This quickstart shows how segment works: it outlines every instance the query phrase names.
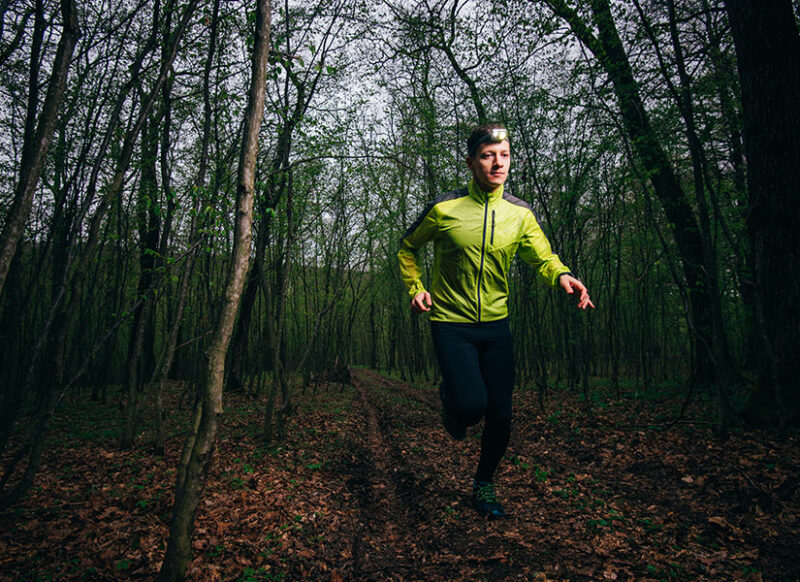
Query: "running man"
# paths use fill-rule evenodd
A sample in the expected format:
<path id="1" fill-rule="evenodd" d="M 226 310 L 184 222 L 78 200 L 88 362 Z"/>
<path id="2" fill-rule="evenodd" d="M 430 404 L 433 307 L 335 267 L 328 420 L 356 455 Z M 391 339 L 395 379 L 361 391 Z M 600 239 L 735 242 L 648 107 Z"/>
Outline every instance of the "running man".
<path id="1" fill-rule="evenodd" d="M 443 423 L 448 433 L 456 440 L 464 440 L 467 428 L 484 420 L 480 456 L 472 487 L 473 501 L 478 512 L 489 517 L 504 517 L 505 512 L 495 493 L 494 474 L 506 450 L 510 437 L 514 375 L 513 346 L 507 317 L 508 273 L 513 257 L 517 253 L 537 270 L 542 280 L 551 287 L 560 286 L 566 293 L 578 296 L 578 308 L 594 307 L 586 288 L 554 254 L 529 204 L 503 191 L 510 165 L 510 147 L 507 130 L 501 124 L 489 124 L 475 128 L 467 140 L 467 165 L 473 177 L 466 188 L 446 193 L 428 203 L 418 218 L 403 236 L 398 256 L 402 278 L 408 288 L 413 313 L 430 313 L 432 337 L 443 380 L 440 390 Z M 434 245 L 433 274 L 429 292 L 423 285 L 415 253 L 431 239 Z"/>

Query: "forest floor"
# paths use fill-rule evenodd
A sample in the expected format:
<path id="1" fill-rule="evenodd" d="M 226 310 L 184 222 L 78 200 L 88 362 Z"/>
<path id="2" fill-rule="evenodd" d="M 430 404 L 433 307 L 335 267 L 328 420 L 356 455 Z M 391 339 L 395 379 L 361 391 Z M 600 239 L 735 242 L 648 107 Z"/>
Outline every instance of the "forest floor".
<path id="1" fill-rule="evenodd" d="M 297 405 L 284 442 L 267 448 L 259 443 L 264 403 L 234 394 L 227 395 L 217 454 L 197 518 L 189 580 L 453 581 L 458 580 L 526 580 L 537 581 L 634 580 L 800 581 L 800 440 L 796 433 L 781 441 L 769 432 L 735 432 L 722 442 L 713 436 L 706 402 L 694 402 L 678 425 L 662 430 L 681 405 L 679 398 L 594 399 L 591 416 L 576 392 L 550 393 L 541 411 L 535 391 L 520 391 L 515 398 L 515 426 L 509 451 L 497 477 L 499 495 L 511 514 L 505 520 L 487 520 L 473 512 L 468 493 L 479 446 L 478 429 L 463 442 L 453 442 L 440 427 L 436 387 L 412 385 L 356 368 L 352 385 L 327 385 L 295 395 Z M 172 430 L 165 457 L 151 455 L 144 432 L 135 451 L 121 452 L 117 445 L 120 412 L 115 406 L 77 401 L 63 405 L 33 491 L 21 504 L 0 514 L 0 580 L 107 580 L 152 579 L 160 566 L 167 538 L 174 475 L 189 406 L 180 404 L 180 387 L 174 385 Z"/>

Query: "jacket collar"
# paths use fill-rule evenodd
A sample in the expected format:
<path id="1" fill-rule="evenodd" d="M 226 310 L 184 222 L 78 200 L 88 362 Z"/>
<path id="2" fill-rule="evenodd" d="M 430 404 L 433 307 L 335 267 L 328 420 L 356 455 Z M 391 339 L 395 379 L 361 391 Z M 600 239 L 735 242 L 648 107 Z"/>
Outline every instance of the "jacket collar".
<path id="1" fill-rule="evenodd" d="M 503 197 L 504 187 L 502 184 L 490 192 L 483 191 L 477 184 L 473 178 L 468 185 L 468 191 L 470 196 L 482 204 L 486 202 L 487 198 L 490 203 L 498 200 Z"/>

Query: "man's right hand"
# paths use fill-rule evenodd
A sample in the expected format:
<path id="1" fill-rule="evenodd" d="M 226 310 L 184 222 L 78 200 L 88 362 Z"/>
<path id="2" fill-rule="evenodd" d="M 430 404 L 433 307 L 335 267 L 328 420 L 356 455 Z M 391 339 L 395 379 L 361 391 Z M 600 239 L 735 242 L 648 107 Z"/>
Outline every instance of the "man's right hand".
<path id="1" fill-rule="evenodd" d="M 418 314 L 429 311 L 432 305 L 432 301 L 430 293 L 426 291 L 419 293 L 415 295 L 411 302 L 410 308 L 413 312 Z"/>

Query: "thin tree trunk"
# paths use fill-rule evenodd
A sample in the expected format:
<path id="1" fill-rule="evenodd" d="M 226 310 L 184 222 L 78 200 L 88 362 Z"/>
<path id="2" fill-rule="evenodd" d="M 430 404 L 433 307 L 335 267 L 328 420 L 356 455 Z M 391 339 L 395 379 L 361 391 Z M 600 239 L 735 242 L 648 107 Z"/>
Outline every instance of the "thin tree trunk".
<path id="1" fill-rule="evenodd" d="M 286 370 L 285 347 L 285 319 L 288 282 L 291 268 L 291 251 L 293 244 L 294 227 L 293 223 L 293 195 L 292 174 L 290 169 L 288 177 L 286 215 L 287 221 L 287 236 L 279 289 L 278 304 L 276 314 L 276 342 L 274 348 L 273 360 L 274 364 L 274 382 L 280 385 L 281 393 L 281 406 L 278 417 L 278 436 L 280 440 L 285 439 L 287 419 L 292 410 L 290 394 Z"/>
<path id="2" fill-rule="evenodd" d="M 140 246 L 139 251 L 139 279 L 137 287 L 137 296 L 145 298 L 134 313 L 127 357 L 124 407 L 124 421 L 120 444 L 122 450 L 132 449 L 139 423 L 139 398 L 145 374 L 150 375 L 144 368 L 144 349 L 152 349 L 152 345 L 146 346 L 145 338 L 152 302 L 152 289 L 154 282 L 155 256 L 159 243 L 159 226 L 155 210 L 157 203 L 156 157 L 157 151 L 158 116 L 154 116 L 149 125 L 144 128 L 141 142 L 142 152 L 142 175 L 140 180 L 137 207 Z"/>
<path id="3" fill-rule="evenodd" d="M 244 364 L 253 308 L 261 280 L 260 273 L 264 271 L 264 264 L 267 242 L 274 212 L 286 190 L 286 178 L 284 174 L 288 168 L 294 130 L 301 121 L 313 95 L 320 77 L 321 69 L 311 82 L 309 87 L 293 72 L 290 61 L 282 63 L 286 71 L 285 88 L 282 117 L 286 118 L 278 136 L 275 155 L 271 164 L 267 191 L 259 210 L 260 218 L 255 227 L 257 234 L 255 260 L 256 267 L 247 282 L 234 335 L 228 381 L 229 389 L 240 390 L 244 389 Z M 289 116 L 290 81 L 294 86 L 296 91 L 296 100 Z M 286 30 L 286 38 L 290 38 L 290 31 Z M 268 302 L 268 309 L 273 305 Z"/>
<path id="4" fill-rule="evenodd" d="M 180 329 L 187 300 L 190 283 L 197 256 L 197 248 L 192 248 L 181 275 L 177 301 L 170 331 L 164 346 L 158 367 L 151 383 L 155 386 L 156 418 L 156 437 L 154 443 L 154 449 L 157 454 L 163 454 L 165 437 L 165 416 L 163 396 L 166 380 L 173 363 Z M 211 100 L 211 72 L 217 46 L 220 0 L 215 0 L 213 8 L 208 53 L 204 68 L 203 98 L 204 106 L 202 144 L 197 176 L 195 182 L 195 192 L 189 238 L 190 244 L 196 244 L 199 223 L 198 217 L 202 193 L 205 189 L 211 134 L 212 111 Z"/>
<path id="5" fill-rule="evenodd" d="M 222 411 L 222 399 L 225 357 L 249 264 L 256 164 L 259 132 L 264 112 L 266 75 L 269 49 L 270 0 L 259 0 L 256 15 L 256 24 L 252 72 L 238 172 L 236 215 L 233 252 L 223 302 L 211 344 L 206 352 L 207 362 L 202 400 L 202 409 L 197 430 L 190 437 L 193 441 L 192 451 L 185 466 L 184 478 L 176 493 L 169 539 L 163 565 L 158 578 L 161 582 L 183 580 L 190 557 L 193 523 L 208 471 L 212 461 L 218 427 L 218 418 Z"/>
<path id="6" fill-rule="evenodd" d="M 23 154 L 20 166 L 19 180 L 15 189 L 13 201 L 6 218 L 0 238 L 0 292 L 1 294 L 13 258 L 31 210 L 34 193 L 38 185 L 48 150 L 56 127 L 57 117 L 66 87 L 71 57 L 80 34 L 73 0 L 61 0 L 61 11 L 64 24 L 56 53 L 46 96 L 35 132 L 26 133 L 26 142 L 23 146 Z M 31 112 L 36 110 L 36 99 L 31 99 L 29 106 L 29 117 L 32 121 Z M 39 84 L 32 73 L 32 87 Z M 32 62 L 32 71 L 37 70 L 37 65 Z M 32 54 L 32 59 L 38 60 L 38 54 Z"/>

